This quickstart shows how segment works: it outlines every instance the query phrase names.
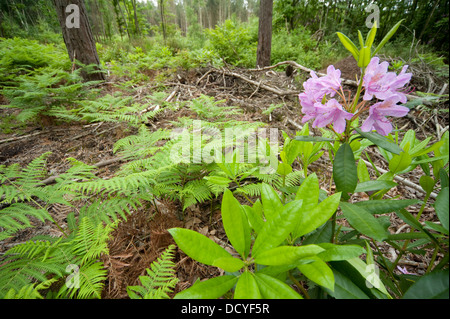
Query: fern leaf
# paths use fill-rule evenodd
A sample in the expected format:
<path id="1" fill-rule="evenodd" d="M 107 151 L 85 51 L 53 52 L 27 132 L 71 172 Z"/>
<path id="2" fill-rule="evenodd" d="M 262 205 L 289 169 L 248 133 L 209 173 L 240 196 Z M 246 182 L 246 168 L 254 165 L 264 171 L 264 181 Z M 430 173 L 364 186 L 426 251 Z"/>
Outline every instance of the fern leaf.
<path id="1" fill-rule="evenodd" d="M 46 220 L 52 220 L 49 214 L 46 210 L 36 208 L 24 203 L 14 203 L 9 206 L 1 210 L 0 211 L 0 227 L 3 229 L 0 233 L 0 240 L 3 240 L 7 238 L 11 237 L 18 231 L 29 227 L 33 227 L 33 226 L 29 218 L 33 217 L 38 219 L 43 222 Z"/>
<path id="2" fill-rule="evenodd" d="M 76 237 L 75 237 L 72 248 L 75 255 L 81 256 L 81 263 L 84 263 L 90 260 L 98 258 L 102 254 L 108 254 L 108 241 L 110 233 L 113 229 L 113 225 L 109 225 L 105 226 L 101 223 L 95 224 L 91 218 L 85 217 L 81 219 L 81 220 Z"/>
<path id="3" fill-rule="evenodd" d="M 107 277 L 107 271 L 104 267 L 103 263 L 99 262 L 92 262 L 84 264 L 78 269 L 71 274 L 72 275 L 71 280 L 61 287 L 57 295 L 58 297 L 62 297 L 82 299 L 91 299 L 95 298 L 100 299 L 104 287 L 104 283 Z"/>
<path id="4" fill-rule="evenodd" d="M 141 286 L 128 286 L 127 289 L 128 294 L 131 299 L 165 299 L 169 298 L 168 294 L 171 293 L 179 279 L 175 277 L 175 263 L 171 260 L 174 256 L 175 245 L 170 245 L 161 255 L 158 259 L 151 264 L 150 268 L 146 268 L 147 276 L 139 276 Z"/>
<path id="5" fill-rule="evenodd" d="M 39 284 L 30 284 L 22 287 L 17 291 L 13 288 L 10 289 L 6 294 L 3 299 L 43 299 L 42 295 L 39 293 L 39 289 L 40 290 L 48 289 L 53 283 L 57 281 L 57 280 L 58 279 L 54 278 L 45 281 Z"/>

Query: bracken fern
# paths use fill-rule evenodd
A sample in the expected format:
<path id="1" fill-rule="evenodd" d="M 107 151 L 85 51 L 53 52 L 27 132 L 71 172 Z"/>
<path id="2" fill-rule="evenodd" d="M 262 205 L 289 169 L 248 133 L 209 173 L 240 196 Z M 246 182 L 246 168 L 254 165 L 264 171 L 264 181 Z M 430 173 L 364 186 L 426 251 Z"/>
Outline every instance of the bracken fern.
<path id="1" fill-rule="evenodd" d="M 172 292 L 179 279 L 175 277 L 175 264 L 171 259 L 174 257 L 175 245 L 170 245 L 160 256 L 157 260 L 152 263 L 149 268 L 146 268 L 147 276 L 141 276 L 139 277 L 141 284 L 140 286 L 128 286 L 127 289 L 128 294 L 131 299 L 168 299 L 169 295 L 168 294 Z"/>

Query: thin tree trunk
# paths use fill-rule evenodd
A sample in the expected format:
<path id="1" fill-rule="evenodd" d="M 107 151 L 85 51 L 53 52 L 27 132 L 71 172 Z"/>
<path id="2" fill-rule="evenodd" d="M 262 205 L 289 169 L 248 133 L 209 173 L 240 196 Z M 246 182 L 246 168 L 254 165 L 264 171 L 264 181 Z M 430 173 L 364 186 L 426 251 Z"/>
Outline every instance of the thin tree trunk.
<path id="1" fill-rule="evenodd" d="M 436 0 L 433 6 L 431 13 L 429 14 L 424 26 L 423 27 L 421 32 L 418 38 L 420 40 L 421 40 L 426 29 L 427 28 L 432 16 L 433 16 L 434 12 L 436 8 L 439 3 L 439 0 Z"/>
<path id="2" fill-rule="evenodd" d="M 136 0 L 132 0 L 132 3 L 134 12 L 134 16 L 135 24 L 136 34 L 139 35 L 140 33 L 140 31 L 138 19 L 137 15 Z"/>
<path id="3" fill-rule="evenodd" d="M 131 38 L 129 29 L 127 19 L 125 16 L 120 4 L 120 1 L 118 1 L 118 7 L 121 14 L 123 20 L 125 24 L 125 26 L 129 40 Z M 125 8 L 126 10 L 126 5 Z"/>
<path id="4" fill-rule="evenodd" d="M 257 58 L 256 67 L 262 67 L 269 66 L 271 63 L 271 50 L 272 28 L 273 0 L 261 0 L 260 4 L 259 23 L 258 41 L 257 54 Z"/>
<path id="5" fill-rule="evenodd" d="M 94 40 L 83 0 L 53 0 L 54 6 L 55 6 L 62 30 L 63 37 L 68 51 L 69 56 L 71 61 L 77 60 L 86 65 L 94 64 L 99 66 L 100 62 L 96 48 L 96 44 Z M 79 12 L 79 27 L 68 28 L 66 19 L 71 14 L 66 12 L 66 7 L 71 4 L 78 6 Z M 90 73 L 82 72 L 82 75 L 85 81 L 101 80 L 105 80 L 104 73 L 100 72 Z"/>
<path id="6" fill-rule="evenodd" d="M 159 2 L 160 10 L 161 19 L 161 23 L 163 34 L 164 43 L 166 40 L 166 31 L 165 26 L 164 9 L 164 0 L 160 0 Z"/>

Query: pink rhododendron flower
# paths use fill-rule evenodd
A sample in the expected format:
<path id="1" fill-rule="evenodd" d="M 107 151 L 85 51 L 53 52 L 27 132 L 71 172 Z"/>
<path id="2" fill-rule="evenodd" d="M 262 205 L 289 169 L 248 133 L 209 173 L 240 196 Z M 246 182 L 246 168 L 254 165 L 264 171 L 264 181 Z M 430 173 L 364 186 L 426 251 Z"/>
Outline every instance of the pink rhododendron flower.
<path id="1" fill-rule="evenodd" d="M 386 116 L 403 117 L 409 112 L 409 108 L 396 104 L 400 101 L 400 97 L 398 95 L 394 95 L 385 100 L 386 101 L 379 102 L 371 106 L 369 110 L 369 116 L 364 122 L 361 127 L 361 131 L 368 132 L 374 129 L 380 134 L 385 136 L 389 134 L 393 129 L 392 125 L 386 117 Z"/>
<path id="2" fill-rule="evenodd" d="M 407 101 L 406 94 L 397 91 L 410 81 L 412 73 L 406 73 L 407 65 L 405 65 L 399 75 L 393 72 L 388 72 L 389 63 L 385 61 L 379 64 L 379 57 L 372 58 L 365 71 L 364 80 L 365 93 L 363 99 L 366 100 L 371 100 L 374 96 L 381 100 L 385 100 L 390 97 L 397 96 L 400 102 L 404 103 Z"/>
<path id="3" fill-rule="evenodd" d="M 315 104 L 321 102 L 324 96 L 328 95 L 332 98 L 341 85 L 341 78 L 340 80 L 341 70 L 336 70 L 334 66 L 330 65 L 327 69 L 327 75 L 319 78 L 312 70 L 311 74 L 311 78 L 303 83 L 304 92 L 299 95 L 300 103 L 302 107 L 302 112 L 305 115 L 302 120 L 303 123 L 307 121 L 316 117 L 317 113 L 316 109 Z"/>
<path id="4" fill-rule="evenodd" d="M 350 120 L 354 115 L 344 110 L 341 104 L 335 99 L 331 99 L 325 104 L 317 103 L 314 105 L 316 109 L 316 118 L 313 124 L 313 127 L 324 127 L 332 122 L 334 130 L 338 133 L 343 133 L 345 129 L 346 125 L 346 120 Z"/>
<path id="5" fill-rule="evenodd" d="M 397 266 L 397 269 L 404 274 L 411 275 L 416 275 L 416 274 L 408 272 L 406 268 L 407 267 L 403 267 Z"/>

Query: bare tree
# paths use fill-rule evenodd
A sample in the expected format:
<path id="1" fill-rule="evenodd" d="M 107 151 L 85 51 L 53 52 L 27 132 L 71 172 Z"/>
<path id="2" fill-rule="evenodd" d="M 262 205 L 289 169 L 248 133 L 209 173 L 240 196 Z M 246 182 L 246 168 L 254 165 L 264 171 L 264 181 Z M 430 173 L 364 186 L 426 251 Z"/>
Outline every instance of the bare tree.
<path id="1" fill-rule="evenodd" d="M 256 67 L 262 67 L 269 66 L 271 63 L 271 51 L 272 29 L 273 0 L 260 0 L 259 26 L 258 38 L 257 57 Z"/>
<path id="2" fill-rule="evenodd" d="M 58 17 L 62 30 L 63 36 L 71 61 L 75 61 L 75 59 L 85 65 L 89 65 L 94 64 L 99 66 L 100 62 L 96 48 L 96 44 L 93 37 L 86 11 L 86 8 L 83 0 L 52 0 L 56 9 Z M 105 80 L 105 75 L 101 72 L 96 72 L 92 73 L 82 72 L 82 75 L 85 81 L 100 80 Z"/>

